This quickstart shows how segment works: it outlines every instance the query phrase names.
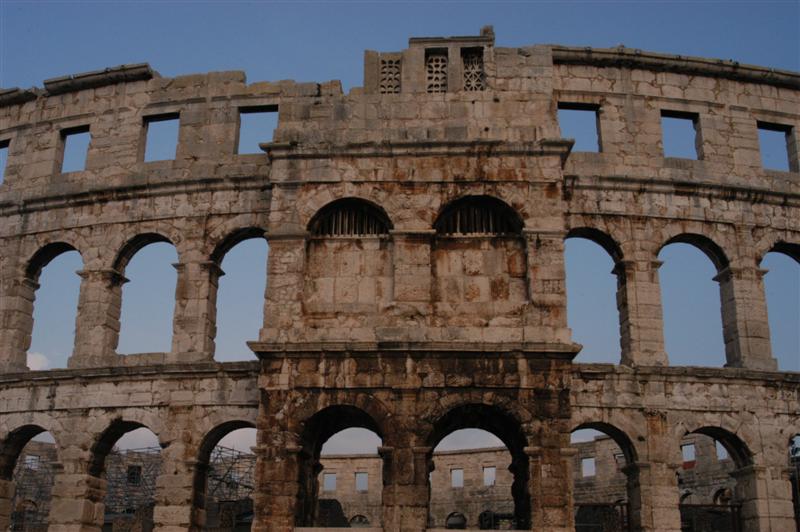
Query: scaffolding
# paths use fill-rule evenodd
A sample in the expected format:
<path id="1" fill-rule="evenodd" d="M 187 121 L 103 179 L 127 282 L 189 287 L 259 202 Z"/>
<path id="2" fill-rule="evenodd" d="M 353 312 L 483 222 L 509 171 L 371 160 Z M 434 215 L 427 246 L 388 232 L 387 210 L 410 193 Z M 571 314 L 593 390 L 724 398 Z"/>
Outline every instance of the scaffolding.
<path id="1" fill-rule="evenodd" d="M 137 449 L 113 450 L 106 459 L 107 490 L 105 504 L 104 532 L 150 532 L 153 528 L 153 515 L 157 480 L 162 464 L 159 446 Z M 234 531 L 249 530 L 252 514 L 253 475 L 255 467 L 255 458 L 253 454 L 219 446 L 212 452 L 209 465 L 206 504 L 206 531 Z M 57 465 L 56 449 L 52 443 L 31 442 L 19 457 L 14 475 L 16 489 L 12 503 L 11 530 L 22 532 L 45 532 L 47 528 L 53 482 Z"/>

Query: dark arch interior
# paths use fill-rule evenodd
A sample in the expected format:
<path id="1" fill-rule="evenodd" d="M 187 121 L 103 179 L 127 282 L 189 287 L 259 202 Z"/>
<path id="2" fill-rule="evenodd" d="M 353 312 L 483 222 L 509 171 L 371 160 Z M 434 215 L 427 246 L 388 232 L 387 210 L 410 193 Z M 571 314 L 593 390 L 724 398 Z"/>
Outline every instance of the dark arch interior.
<path id="1" fill-rule="evenodd" d="M 594 228 L 582 227 L 571 229 L 566 236 L 566 239 L 575 238 L 583 238 L 591 241 L 602 247 L 611 257 L 615 264 L 623 259 L 623 254 L 621 248 L 613 238 L 604 232 Z"/>
<path id="2" fill-rule="evenodd" d="M 456 200 L 446 205 L 437 218 L 434 224 L 434 229 L 441 235 L 460 235 L 477 234 L 500 235 L 517 235 L 521 233 L 523 226 L 523 221 L 515 210 L 499 199 L 489 196 L 468 196 Z"/>
<path id="3" fill-rule="evenodd" d="M 752 465 L 752 454 L 745 443 L 737 436 L 724 429 L 717 427 L 702 427 L 690 433 L 702 434 L 711 438 L 719 442 L 725 449 L 733 461 L 737 469 Z"/>
<path id="4" fill-rule="evenodd" d="M 38 250 L 30 260 L 26 269 L 26 277 L 33 281 L 38 281 L 39 276 L 43 268 L 47 266 L 53 259 L 64 253 L 71 251 L 77 251 L 72 245 L 61 242 L 49 244 Z"/>
<path id="5" fill-rule="evenodd" d="M 789 243 L 784 241 L 780 241 L 773 247 L 771 251 L 781 253 L 786 255 L 800 263 L 800 244 Z"/>
<path id="6" fill-rule="evenodd" d="M 3 443 L 0 452 L 0 479 L 5 480 L 12 480 L 15 467 L 20 454 L 29 441 L 39 434 L 46 432 L 46 429 L 36 425 L 26 425 L 11 432 Z"/>
<path id="7" fill-rule="evenodd" d="M 264 238 L 265 232 L 264 228 L 252 227 L 247 227 L 235 231 L 222 240 L 212 253 L 211 260 L 217 264 L 221 264 L 224 257 L 231 249 L 243 241 L 258 238 Z"/>
<path id="8" fill-rule="evenodd" d="M 170 240 L 164 236 L 156 233 L 146 233 L 134 237 L 125 244 L 119 253 L 114 263 L 114 269 L 120 273 L 124 273 L 126 267 L 135 254 L 147 245 L 155 243 L 164 243 L 173 244 Z"/>
<path id="9" fill-rule="evenodd" d="M 455 408 L 449 411 L 436 422 L 428 438 L 427 443 L 431 450 L 428 457 L 429 468 L 433 471 L 433 451 L 446 435 L 461 429 L 480 429 L 492 434 L 501 440 L 511 454 L 511 463 L 509 470 L 513 476 L 511 494 L 514 501 L 514 520 L 516 529 L 526 529 L 530 527 L 531 513 L 530 498 L 528 485 L 529 473 L 528 456 L 524 450 L 527 445 L 527 439 L 522 431 L 521 423 L 512 415 L 498 407 L 479 404 L 467 404 Z"/>
<path id="10" fill-rule="evenodd" d="M 689 233 L 684 233 L 671 238 L 662 247 L 675 243 L 681 243 L 693 245 L 705 254 L 712 261 L 718 273 L 728 267 L 729 261 L 722 249 L 718 245 L 708 238 L 702 235 Z"/>
<path id="11" fill-rule="evenodd" d="M 322 208 L 312 219 L 309 223 L 308 230 L 313 236 L 352 236 L 387 235 L 393 227 L 389 218 L 382 208 L 365 200 L 354 198 L 344 198 L 330 203 Z"/>

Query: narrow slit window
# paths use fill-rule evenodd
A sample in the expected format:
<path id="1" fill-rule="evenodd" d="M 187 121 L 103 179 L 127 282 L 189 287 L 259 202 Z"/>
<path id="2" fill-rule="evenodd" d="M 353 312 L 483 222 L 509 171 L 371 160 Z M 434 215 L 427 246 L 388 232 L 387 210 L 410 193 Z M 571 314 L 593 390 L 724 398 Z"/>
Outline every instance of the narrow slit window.
<path id="1" fill-rule="evenodd" d="M 336 473 L 323 473 L 323 491 L 332 492 L 336 490 Z"/>
<path id="2" fill-rule="evenodd" d="M 81 171 L 85 170 L 88 151 L 91 139 L 91 134 L 88 126 L 76 128 L 61 131 L 61 136 L 63 151 L 63 156 L 61 166 L 61 173 Z"/>
<path id="3" fill-rule="evenodd" d="M 488 466 L 483 468 L 483 476 L 484 486 L 494 486 L 496 482 L 496 466 Z"/>
<path id="4" fill-rule="evenodd" d="M 583 458 L 581 461 L 581 471 L 583 477 L 592 477 L 596 475 L 596 462 L 594 457 L 590 457 L 588 458 Z"/>
<path id="5" fill-rule="evenodd" d="M 356 491 L 360 492 L 364 492 L 368 491 L 368 472 L 355 472 L 355 481 Z"/>
<path id="6" fill-rule="evenodd" d="M 9 140 L 0 140 L 0 185 L 4 182 L 5 178 L 5 174 L 7 166 L 10 142 Z"/>
<path id="7" fill-rule="evenodd" d="M 757 123 L 762 167 L 766 169 L 785 171 L 798 171 L 796 156 L 793 161 L 791 146 L 792 142 L 792 127 L 784 125 L 760 122 Z"/>
<path id="8" fill-rule="evenodd" d="M 264 107 L 244 107 L 239 109 L 239 131 L 237 151 L 238 154 L 258 154 L 263 153 L 259 146 L 260 143 L 271 142 L 273 139 L 274 131 L 278 126 L 278 106 L 266 106 Z"/>
<path id="9" fill-rule="evenodd" d="M 179 114 L 168 114 L 149 117 L 145 117 L 144 124 L 146 139 L 145 145 L 144 160 L 146 162 L 175 159 L 178 144 L 179 124 Z"/>
<path id="10" fill-rule="evenodd" d="M 701 145 L 698 130 L 699 116 L 695 113 L 662 110 L 661 114 L 662 136 L 663 151 L 664 157 L 691 159 L 697 160 L 701 159 Z"/>
<path id="11" fill-rule="evenodd" d="M 463 469 L 451 469 L 451 488 L 463 488 L 464 484 L 464 480 Z"/>
<path id="12" fill-rule="evenodd" d="M 724 445 L 719 441 L 715 441 L 715 446 L 716 456 L 718 460 L 725 460 L 729 458 L 729 455 Z"/>
<path id="13" fill-rule="evenodd" d="M 602 151 L 599 129 L 599 107 L 595 105 L 570 103 L 558 103 L 558 120 L 562 138 L 571 138 L 575 140 L 573 151 L 586 152 L 598 152 Z"/>

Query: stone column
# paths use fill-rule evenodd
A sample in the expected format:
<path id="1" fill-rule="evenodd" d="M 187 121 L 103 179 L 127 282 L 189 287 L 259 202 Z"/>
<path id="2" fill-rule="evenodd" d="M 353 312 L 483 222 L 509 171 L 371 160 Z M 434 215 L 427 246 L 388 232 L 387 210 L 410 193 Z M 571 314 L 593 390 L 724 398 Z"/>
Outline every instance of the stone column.
<path id="1" fill-rule="evenodd" d="M 63 467 L 56 473 L 53 486 L 48 531 L 53 532 L 101 532 L 104 520 L 105 498 L 107 486 L 106 480 L 91 475 L 86 472 L 87 468 L 84 460 L 73 454 L 70 449 L 62 451 L 61 463 Z"/>
<path id="2" fill-rule="evenodd" d="M 201 528 L 203 522 L 198 521 L 198 513 L 194 507 L 194 489 L 196 461 L 192 459 L 187 459 L 188 452 L 186 446 L 179 441 L 174 441 L 161 451 L 162 466 L 156 484 L 155 505 L 153 517 L 154 521 L 154 529 L 160 532 L 175 532 Z"/>
<path id="3" fill-rule="evenodd" d="M 300 464 L 302 460 L 301 454 L 304 450 L 299 445 L 288 443 L 292 438 L 286 438 L 286 433 L 273 433 L 269 435 L 270 445 L 260 444 L 254 448 L 256 455 L 255 478 L 255 487 L 253 495 L 254 517 L 251 528 L 252 532 L 290 532 L 294 530 L 298 503 Z"/>
<path id="4" fill-rule="evenodd" d="M 662 263 L 656 260 L 623 260 L 616 264 L 613 272 L 617 277 L 617 305 L 620 321 L 621 355 L 621 364 L 629 366 L 668 366 L 668 361 L 664 346 L 663 319 L 661 297 L 658 274 L 658 269 Z"/>
<path id="5" fill-rule="evenodd" d="M 264 313 L 264 323 L 259 337 L 262 342 L 274 342 L 295 339 L 295 341 L 302 339 L 303 329 L 302 317 L 303 313 L 302 302 L 304 287 L 306 244 L 306 233 L 300 234 L 271 234 L 269 238 L 270 250 L 268 261 L 268 277 Z"/>
<path id="6" fill-rule="evenodd" d="M 623 471 L 627 477 L 627 489 L 629 501 L 631 529 L 644 532 L 680 532 L 679 492 L 675 467 L 663 461 L 652 462 L 637 462 L 626 465 Z"/>
<path id="7" fill-rule="evenodd" d="M 379 452 L 383 460 L 382 522 L 383 529 L 388 532 L 423 532 L 427 527 L 428 518 L 429 490 L 428 480 L 431 467 L 432 451 L 430 447 L 417 446 L 400 448 L 380 447 Z"/>
<path id="8" fill-rule="evenodd" d="M 35 298 L 35 293 L 39 286 L 34 280 L 26 278 L 19 279 L 6 280 L 0 304 L 2 308 L 0 315 L 0 345 L 2 349 L 2 360 L 0 360 L 0 371 L 5 372 L 27 371 L 27 352 L 30 346 L 33 324 L 33 306 Z"/>
<path id="9" fill-rule="evenodd" d="M 422 308 L 430 304 L 432 278 L 431 273 L 431 240 L 435 234 L 434 230 L 408 232 L 392 231 L 392 235 L 394 247 L 394 301 Z"/>
<path id="10" fill-rule="evenodd" d="M 214 261 L 193 261 L 174 264 L 178 274 L 176 290 L 172 352 L 180 361 L 203 361 L 213 359 L 216 330 L 216 302 L 218 286 L 218 278 L 225 274 Z"/>
<path id="11" fill-rule="evenodd" d="M 15 483 L 11 480 L 0 480 L 0 530 L 8 530 L 11 522 L 11 515 L 13 510 L 12 505 L 12 501 L 15 491 Z"/>
<path id="12" fill-rule="evenodd" d="M 736 500 L 742 504 L 741 515 L 743 532 L 765 532 L 794 530 L 795 523 L 792 505 L 791 487 L 786 474 L 785 467 L 769 467 L 750 465 L 738 469 L 730 474 L 736 479 Z"/>
<path id="13" fill-rule="evenodd" d="M 525 230 L 529 295 L 533 307 L 525 326 L 524 337 L 526 341 L 571 343 L 571 333 L 567 326 L 565 274 L 564 259 L 564 241 L 565 233 L 561 231 L 529 231 Z"/>
<path id="14" fill-rule="evenodd" d="M 728 367 L 741 367 L 753 370 L 777 371 L 777 361 L 772 357 L 763 278 L 765 271 L 755 267 L 727 267 L 720 271 L 714 279 L 719 282 L 722 311 L 723 333 Z"/>
<path id="15" fill-rule="evenodd" d="M 75 343 L 72 355 L 68 362 L 68 367 L 73 368 L 114 365 L 116 356 L 115 351 L 119 338 L 122 286 L 128 280 L 113 268 L 105 270 L 83 270 L 77 273 L 82 278 L 80 290 L 76 323 Z"/>
<path id="16" fill-rule="evenodd" d="M 571 461 L 575 453 L 574 449 L 570 448 L 550 447 L 527 447 L 523 450 L 528 455 L 530 475 L 529 479 L 531 503 L 531 530 L 546 530 L 550 532 L 575 532 L 574 513 L 572 502 L 572 490 Z"/>

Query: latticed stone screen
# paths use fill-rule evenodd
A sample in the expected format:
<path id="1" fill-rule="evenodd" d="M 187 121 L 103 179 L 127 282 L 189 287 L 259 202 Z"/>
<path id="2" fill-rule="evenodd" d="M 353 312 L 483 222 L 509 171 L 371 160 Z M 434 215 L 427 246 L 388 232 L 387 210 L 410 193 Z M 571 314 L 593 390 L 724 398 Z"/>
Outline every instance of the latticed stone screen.
<path id="1" fill-rule="evenodd" d="M 446 50 L 428 52 L 426 59 L 426 87 L 428 93 L 441 93 L 447 91 L 447 74 L 448 60 Z"/>
<path id="2" fill-rule="evenodd" d="M 380 93 L 385 94 L 393 94 L 400 93 L 401 83 L 401 63 L 400 59 L 381 59 L 380 68 Z"/>
<path id="3" fill-rule="evenodd" d="M 462 51 L 464 91 L 481 91 L 485 90 L 485 80 L 483 58 L 483 49 L 468 49 Z"/>

